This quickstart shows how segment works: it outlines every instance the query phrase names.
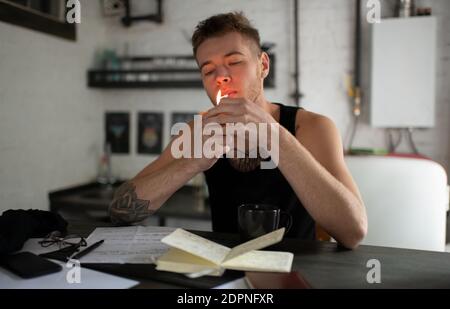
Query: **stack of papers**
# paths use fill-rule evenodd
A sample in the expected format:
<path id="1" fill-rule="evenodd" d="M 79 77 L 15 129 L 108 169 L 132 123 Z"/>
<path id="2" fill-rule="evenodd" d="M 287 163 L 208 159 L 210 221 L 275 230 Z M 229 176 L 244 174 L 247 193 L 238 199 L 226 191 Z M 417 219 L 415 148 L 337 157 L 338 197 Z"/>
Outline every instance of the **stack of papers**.
<path id="1" fill-rule="evenodd" d="M 94 232 L 87 238 L 88 245 L 92 244 L 100 240 L 104 240 L 104 243 L 97 248 L 80 259 L 80 263 L 89 263 L 140 264 L 151 264 L 155 263 L 156 259 L 168 250 L 169 246 L 161 242 L 162 238 L 168 235 L 176 229 L 169 227 L 145 226 L 132 226 L 130 227 L 96 228 Z"/>

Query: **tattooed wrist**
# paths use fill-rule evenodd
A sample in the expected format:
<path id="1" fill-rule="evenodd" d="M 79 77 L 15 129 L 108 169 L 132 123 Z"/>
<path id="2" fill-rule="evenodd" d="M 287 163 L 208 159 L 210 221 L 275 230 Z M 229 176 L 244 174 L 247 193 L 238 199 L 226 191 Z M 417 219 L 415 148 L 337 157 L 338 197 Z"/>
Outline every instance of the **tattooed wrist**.
<path id="1" fill-rule="evenodd" d="M 136 190 L 136 186 L 131 182 L 125 182 L 115 192 L 113 200 L 110 205 L 109 209 L 109 213 L 111 221 L 116 224 L 128 224 L 142 221 L 154 213 L 155 212 L 149 209 L 150 201 L 137 198 Z"/>

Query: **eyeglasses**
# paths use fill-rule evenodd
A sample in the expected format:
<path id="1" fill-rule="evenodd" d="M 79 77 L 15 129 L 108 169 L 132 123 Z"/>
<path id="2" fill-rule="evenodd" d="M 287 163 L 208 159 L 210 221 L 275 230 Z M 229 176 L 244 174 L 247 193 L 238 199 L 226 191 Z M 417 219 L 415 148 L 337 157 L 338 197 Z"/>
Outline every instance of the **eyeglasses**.
<path id="1" fill-rule="evenodd" d="M 82 237 L 78 235 L 74 234 L 67 235 L 63 237 L 60 231 L 54 231 L 47 235 L 43 240 L 39 241 L 39 244 L 43 247 L 49 247 L 55 244 L 56 244 L 60 247 L 58 248 L 69 246 L 73 247 L 78 248 L 82 246 L 87 246 L 87 244 L 86 240 Z"/>

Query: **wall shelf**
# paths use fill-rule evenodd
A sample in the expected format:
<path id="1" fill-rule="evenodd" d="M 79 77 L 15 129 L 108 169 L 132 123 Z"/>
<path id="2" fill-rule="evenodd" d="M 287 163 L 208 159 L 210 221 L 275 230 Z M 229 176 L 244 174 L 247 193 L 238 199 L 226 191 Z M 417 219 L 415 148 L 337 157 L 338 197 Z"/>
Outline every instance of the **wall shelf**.
<path id="1" fill-rule="evenodd" d="M 136 88 L 141 89 L 164 88 L 168 89 L 172 88 L 203 88 L 200 72 L 193 56 L 155 56 L 151 57 L 121 57 L 116 59 L 115 67 L 128 68 L 132 69 L 94 69 L 88 71 L 88 87 L 93 88 L 116 89 L 131 89 Z M 266 77 L 264 86 L 268 88 L 275 88 L 274 76 L 275 66 L 275 58 L 273 54 L 269 54 L 271 61 L 271 69 L 269 75 Z"/>
<path id="2" fill-rule="evenodd" d="M 88 73 L 88 86 L 92 88 L 203 88 L 199 70 L 174 70 L 176 69 L 164 70 L 160 69 L 158 70 L 90 70 Z M 185 78 L 189 75 L 189 79 Z"/>

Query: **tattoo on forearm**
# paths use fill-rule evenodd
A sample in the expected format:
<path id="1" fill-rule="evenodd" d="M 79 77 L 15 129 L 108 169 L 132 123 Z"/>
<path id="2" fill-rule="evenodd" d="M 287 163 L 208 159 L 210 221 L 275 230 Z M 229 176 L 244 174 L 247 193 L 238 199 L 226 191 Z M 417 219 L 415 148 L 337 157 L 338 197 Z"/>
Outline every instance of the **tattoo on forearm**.
<path id="1" fill-rule="evenodd" d="M 155 212 L 149 209 L 150 201 L 146 200 L 138 199 L 136 192 L 136 186 L 130 182 L 126 182 L 119 187 L 115 192 L 113 200 L 110 205 L 109 210 L 110 217 L 112 222 L 116 224 L 133 223 L 141 221 L 145 219 Z"/>

